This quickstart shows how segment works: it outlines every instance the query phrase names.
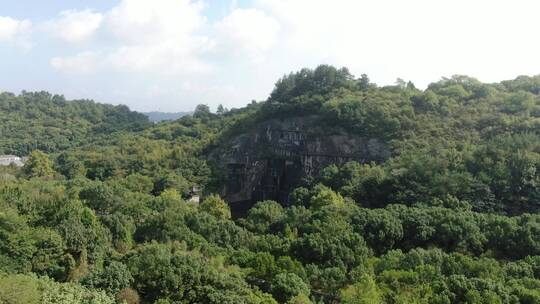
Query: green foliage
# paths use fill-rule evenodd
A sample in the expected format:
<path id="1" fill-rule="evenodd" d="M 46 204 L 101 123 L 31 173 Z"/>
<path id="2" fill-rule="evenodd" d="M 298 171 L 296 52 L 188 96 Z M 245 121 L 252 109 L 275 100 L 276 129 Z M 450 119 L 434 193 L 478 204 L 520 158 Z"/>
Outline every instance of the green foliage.
<path id="1" fill-rule="evenodd" d="M 49 228 L 39 227 L 30 227 L 24 217 L 19 214 L 14 208 L 3 205 L 4 211 L 0 211 L 0 269 L 10 272 L 27 272 L 32 271 L 41 275 L 47 275 L 59 279 L 65 279 L 74 262 L 71 256 L 65 252 L 67 250 L 59 233 Z"/>
<path id="2" fill-rule="evenodd" d="M 129 287 L 134 281 L 134 280 L 126 265 L 119 262 L 114 261 L 103 267 L 105 268 L 99 270 L 95 270 L 82 279 L 81 283 L 89 288 L 105 290 L 109 294 L 117 294 L 122 290 Z"/>
<path id="3" fill-rule="evenodd" d="M 346 304 L 372 304 L 382 303 L 382 297 L 381 292 L 377 286 L 375 280 L 368 276 L 366 276 L 354 284 L 348 286 L 340 291 L 340 302 Z"/>
<path id="4" fill-rule="evenodd" d="M 134 276 L 137 288 L 145 299 L 152 301 L 160 298 L 164 300 L 194 303 L 257 303 L 258 295 L 254 293 L 242 279 L 237 270 L 208 260 L 199 253 L 186 251 L 182 246 L 176 243 L 166 244 L 159 244 L 153 243 L 140 247 L 137 251 L 130 254 L 126 257 L 126 262 L 131 272 Z"/>
<path id="5" fill-rule="evenodd" d="M 38 150 L 36 150 L 31 153 L 27 162 L 25 165 L 25 172 L 30 178 L 41 177 L 51 177 L 54 173 L 53 164 L 46 154 Z"/>
<path id="6" fill-rule="evenodd" d="M 140 302 L 140 298 L 137 292 L 133 289 L 129 288 L 125 288 L 119 292 L 116 298 L 117 302 L 129 304 L 139 304 Z"/>
<path id="7" fill-rule="evenodd" d="M 292 73 L 278 80 L 274 89 L 270 95 L 270 100 L 278 102 L 292 102 L 294 98 L 306 94 L 317 94 L 322 95 L 327 94 L 339 88 L 352 88 L 355 84 L 353 80 L 353 77 L 346 68 L 337 69 L 331 66 L 325 65 L 320 65 L 315 70 L 303 69 L 296 73 Z"/>
<path id="8" fill-rule="evenodd" d="M 402 130 L 411 126 L 414 113 L 411 102 L 402 96 L 383 92 L 366 96 L 365 93 L 360 92 L 355 94 L 352 93 L 334 98 L 325 103 L 321 110 L 321 114 L 327 122 L 328 125 L 335 126 L 341 126 L 357 134 L 370 138 L 378 138 L 387 140 L 400 137 Z"/>
<path id="9" fill-rule="evenodd" d="M 267 101 L 213 114 L 206 105 L 199 105 L 193 115 L 150 126 L 147 119 L 123 106 L 115 107 L 84 101 L 70 101 L 45 93 L 0 94 L 0 152 L 31 156 L 24 168 L 0 167 L 0 303 L 176 303 L 498 303 L 540 303 L 540 77 L 523 77 L 490 85 L 466 76 L 445 77 L 422 91 L 399 79 L 394 86 L 376 87 L 365 74 L 356 80 L 347 70 L 323 65 L 313 70 L 305 69 L 281 78 Z M 306 127 L 306 137 L 354 136 L 364 143 L 371 163 L 358 160 L 331 165 L 302 181 L 289 195 L 288 206 L 274 201 L 257 202 L 242 219 L 232 219 L 228 203 L 215 193 L 222 193 L 227 174 L 213 156 L 219 149 L 266 120 L 309 115 L 313 122 Z M 198 206 L 187 201 L 194 187 L 200 189 L 204 201 Z"/>
<path id="10" fill-rule="evenodd" d="M 272 228 L 283 219 L 284 215 L 285 216 L 283 207 L 278 203 L 274 201 L 262 201 L 264 202 L 259 202 L 248 211 L 248 215 L 243 221 L 243 225 L 249 230 L 258 233 L 267 233 L 272 232 Z"/>
<path id="11" fill-rule="evenodd" d="M 43 293 L 41 303 L 46 304 L 69 304 L 73 303 L 90 304 L 114 304 L 115 300 L 104 292 L 97 290 L 89 290 L 77 284 L 72 284 L 68 283 L 60 284 L 52 282 L 46 282 L 49 283 L 45 286 L 45 290 Z"/>
<path id="12" fill-rule="evenodd" d="M 87 142 L 94 137 L 119 131 L 135 131 L 144 129 L 151 125 L 146 116 L 129 110 L 126 106 L 117 106 L 98 104 L 88 100 L 67 101 L 63 96 L 55 95 L 45 92 L 27 92 L 23 91 L 19 96 L 7 92 L 0 94 L 0 140 L 0 154 L 12 154 L 24 156 L 35 150 L 40 150 L 48 153 L 67 149 Z"/>
<path id="13" fill-rule="evenodd" d="M 293 273 L 283 273 L 276 275 L 271 287 L 272 293 L 277 300 L 284 302 L 300 295 L 309 296 L 310 292 L 309 286 L 299 277 Z"/>
<path id="14" fill-rule="evenodd" d="M 65 153 L 61 153 L 57 159 L 57 163 L 55 167 L 56 171 L 63 175 L 68 179 L 72 179 L 86 175 L 86 169 L 83 163 L 78 159 L 72 155 Z"/>
<path id="15" fill-rule="evenodd" d="M 299 294 L 291 298 L 287 303 L 288 304 L 312 304 L 312 302 L 307 295 L 303 294 Z"/>
<path id="16" fill-rule="evenodd" d="M 200 205 L 200 210 L 208 213 L 220 219 L 230 219 L 231 215 L 230 209 L 227 203 L 219 197 L 219 195 L 214 194 L 206 197 Z"/>
<path id="17" fill-rule="evenodd" d="M 315 193 L 311 199 L 310 206 L 316 209 L 322 208 L 326 206 L 335 207 L 342 207 L 345 203 L 343 198 L 341 195 L 322 185 L 318 185 L 314 188 Z"/>
<path id="18" fill-rule="evenodd" d="M 38 282 L 34 278 L 23 275 L 12 275 L 6 276 L 4 275 L 0 277 L 0 303 L 13 304 L 40 304 L 41 294 Z"/>
<path id="19" fill-rule="evenodd" d="M 102 291 L 87 289 L 80 285 L 72 283 L 57 283 L 46 278 L 41 278 L 31 275 L 14 274 L 10 275 L 0 275 L 0 303 L 27 304 L 70 304 L 74 303 L 89 304 L 114 304 L 115 300 Z"/>

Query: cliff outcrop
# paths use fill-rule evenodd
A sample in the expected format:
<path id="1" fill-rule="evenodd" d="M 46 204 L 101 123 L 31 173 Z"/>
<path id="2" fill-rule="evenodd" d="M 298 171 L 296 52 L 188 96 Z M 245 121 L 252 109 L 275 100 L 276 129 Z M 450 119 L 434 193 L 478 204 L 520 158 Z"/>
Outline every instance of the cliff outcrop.
<path id="1" fill-rule="evenodd" d="M 362 163 L 375 161 L 380 162 L 386 160 L 390 155 L 390 150 L 386 143 L 374 138 L 365 138 L 342 131 L 336 134 L 324 134 L 314 131 L 319 121 L 315 115 L 308 117 L 294 117 L 283 119 L 271 119 L 257 124 L 254 128 L 231 139 L 227 145 L 216 150 L 211 153 L 211 158 L 219 164 L 226 173 L 226 181 L 222 191 L 224 198 L 229 202 L 234 213 L 243 213 L 251 207 L 255 202 L 263 200 L 275 200 L 287 206 L 290 191 L 296 187 L 304 177 L 315 176 L 325 167 L 331 164 L 336 164 L 340 165 L 350 161 L 356 161 Z"/>

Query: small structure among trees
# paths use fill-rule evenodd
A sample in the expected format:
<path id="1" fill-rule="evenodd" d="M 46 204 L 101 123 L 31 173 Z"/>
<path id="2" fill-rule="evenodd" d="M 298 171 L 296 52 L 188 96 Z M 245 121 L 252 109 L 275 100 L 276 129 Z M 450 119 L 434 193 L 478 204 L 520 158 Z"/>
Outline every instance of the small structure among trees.
<path id="1" fill-rule="evenodd" d="M 24 166 L 25 159 L 14 155 L 0 155 L 0 166 L 5 166 L 14 165 L 20 167 Z"/>

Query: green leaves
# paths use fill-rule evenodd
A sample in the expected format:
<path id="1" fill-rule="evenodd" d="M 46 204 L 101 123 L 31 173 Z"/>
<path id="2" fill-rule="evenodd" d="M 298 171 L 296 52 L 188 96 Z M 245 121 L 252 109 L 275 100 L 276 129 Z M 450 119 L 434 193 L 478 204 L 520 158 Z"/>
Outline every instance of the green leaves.
<path id="1" fill-rule="evenodd" d="M 0 154 L 14 154 L 22 156 L 26 156 L 35 149 L 50 153 L 78 146 L 104 134 L 120 131 L 138 131 L 146 128 L 151 125 L 147 117 L 142 114 L 130 111 L 127 107 L 99 104 L 86 100 L 66 101 L 63 96 L 53 95 L 47 92 L 24 92 L 17 96 L 9 93 L 0 94 L 0 140 Z"/>
<path id="2" fill-rule="evenodd" d="M 199 205 L 200 210 L 208 213 L 214 216 L 219 219 L 231 219 L 231 212 L 229 207 L 227 203 L 218 196 L 220 195 L 213 194 L 204 198 L 203 202 Z"/>
<path id="3" fill-rule="evenodd" d="M 90 290 L 78 284 L 70 283 L 58 283 L 46 278 L 40 278 L 34 275 L 12 274 L 10 275 L 0 274 L 0 303 L 27 304 L 70 304 L 74 303 L 87 304 L 114 304 L 115 302 L 113 298 L 102 291 L 96 290 Z"/>
<path id="4" fill-rule="evenodd" d="M 284 208 L 278 203 L 274 201 L 263 201 L 259 202 L 250 209 L 246 218 L 242 220 L 242 224 L 249 230 L 253 232 L 261 234 L 268 233 L 275 231 L 276 225 L 282 221 L 285 215 L 284 212 Z"/>
<path id="5" fill-rule="evenodd" d="M 100 289 L 104 290 L 108 293 L 114 295 L 118 293 L 122 290 L 129 287 L 134 283 L 134 279 L 126 265 L 119 262 L 113 261 L 108 265 L 104 266 L 104 268 L 99 270 L 97 269 L 90 273 L 81 280 L 81 283 L 89 288 L 96 289 Z"/>
<path id="6" fill-rule="evenodd" d="M 53 164 L 46 154 L 38 150 L 36 150 L 31 153 L 27 162 L 24 168 L 26 175 L 31 178 L 42 177 L 52 177 L 55 172 L 53 168 Z"/>
<path id="7" fill-rule="evenodd" d="M 376 87 L 365 74 L 356 80 L 347 70 L 323 65 L 313 70 L 305 69 L 279 79 L 267 102 L 255 102 L 242 109 L 220 109 L 217 116 L 205 105 L 198 106 L 193 116 L 149 126 L 146 119 L 122 106 L 106 106 L 87 101 L 70 102 L 47 93 L 0 94 L 0 152 L 26 154 L 33 150 L 25 168 L 0 168 L 0 303 L 112 303 L 114 298 L 132 303 L 289 303 L 538 303 L 540 298 L 540 198 L 539 77 L 523 77 L 497 84 L 485 84 L 467 76 L 454 76 L 429 85 L 424 92 L 400 79 L 395 86 Z M 211 192 L 222 193 L 227 173 L 217 154 L 230 149 L 246 135 L 271 119 L 285 119 L 297 115 L 307 144 L 325 145 L 326 139 L 358 138 L 342 150 L 361 154 L 355 162 L 330 165 L 315 176 L 303 176 L 302 185 L 291 192 L 287 206 L 275 201 L 257 202 L 244 219 L 232 219 L 228 203 Z M 199 189 L 204 199 L 200 205 L 185 201 Z M 27 273 L 51 277 L 47 280 Z M 292 183 L 281 189 L 294 189 Z"/>
<path id="8" fill-rule="evenodd" d="M 260 295 L 251 291 L 236 269 L 227 267 L 219 262 L 215 263 L 199 253 L 187 251 L 178 243 L 161 244 L 153 243 L 141 247 L 135 252 L 130 253 L 126 258 L 126 262 L 135 279 L 137 289 L 146 300 L 153 301 L 160 298 L 175 301 L 194 303 L 260 303 Z"/>
<path id="9" fill-rule="evenodd" d="M 275 277 L 271 287 L 272 293 L 277 300 L 283 302 L 287 301 L 294 297 L 301 295 L 309 296 L 310 292 L 309 286 L 299 277 L 293 273 L 280 273 Z"/>
<path id="10" fill-rule="evenodd" d="M 294 98 L 305 94 L 318 95 L 325 95 L 330 93 L 335 90 L 342 88 L 352 88 L 356 86 L 352 76 L 346 68 L 337 69 L 334 67 L 326 65 L 320 65 L 315 70 L 303 69 L 296 73 L 292 73 L 281 78 L 275 85 L 275 87 L 270 96 L 269 100 L 284 103 L 288 103 L 292 102 Z"/>
<path id="11" fill-rule="evenodd" d="M 374 279 L 369 276 L 364 276 L 361 280 L 344 288 L 340 292 L 340 297 L 341 303 L 348 304 L 375 304 L 382 303 L 382 293 L 377 286 Z"/>

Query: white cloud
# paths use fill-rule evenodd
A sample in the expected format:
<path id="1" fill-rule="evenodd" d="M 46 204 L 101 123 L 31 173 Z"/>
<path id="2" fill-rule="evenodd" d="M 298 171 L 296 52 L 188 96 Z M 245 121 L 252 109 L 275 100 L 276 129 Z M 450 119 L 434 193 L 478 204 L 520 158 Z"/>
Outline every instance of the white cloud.
<path id="1" fill-rule="evenodd" d="M 113 8 L 101 11 L 85 10 L 61 12 L 51 23 L 57 26 L 52 33 L 67 43 L 50 42 L 51 31 L 42 24 L 33 25 L 27 20 L 0 17 L 0 40 L 13 44 L 32 41 L 40 44 L 39 55 L 31 58 L 37 61 L 44 56 L 61 56 L 50 59 L 50 66 L 60 72 L 44 79 L 43 84 L 59 81 L 58 87 L 67 86 L 61 81 L 79 82 L 76 87 L 88 86 L 88 93 L 105 101 L 118 100 L 150 110 L 155 106 L 154 99 L 172 111 L 186 109 L 197 103 L 216 105 L 239 106 L 254 98 L 262 99 L 267 96 L 277 78 L 285 73 L 323 63 L 349 67 L 354 74 L 367 73 L 372 80 L 382 85 L 393 83 L 398 76 L 422 87 L 444 75 L 467 74 L 486 82 L 512 78 L 520 74 L 540 74 L 540 41 L 536 32 L 540 25 L 540 2 L 536 0 L 453 0 L 381 0 L 373 1 L 351 0 L 287 0 L 219 1 L 175 0 L 116 0 Z M 38 37 L 35 33 L 38 28 L 48 30 L 49 34 Z M 159 88 L 145 92 L 148 83 L 158 84 Z M 73 75 L 82 73 L 85 77 L 78 78 Z M 125 95 L 116 94 L 114 90 L 123 91 Z M 96 95 L 100 89 L 103 95 Z"/>
<path id="2" fill-rule="evenodd" d="M 87 9 L 82 11 L 72 10 L 64 11 L 60 13 L 60 18 L 46 23 L 45 26 L 53 35 L 57 36 L 70 43 L 78 43 L 87 41 L 93 36 L 100 27 L 104 17 L 101 13 L 94 12 L 91 10 Z"/>
<path id="3" fill-rule="evenodd" d="M 50 63 L 52 67 L 63 72 L 69 73 L 84 74 L 90 74 L 98 70 L 101 65 L 99 57 L 99 54 L 89 51 L 85 51 L 74 56 L 68 57 L 56 57 L 51 59 Z"/>
<path id="4" fill-rule="evenodd" d="M 32 24 L 29 20 L 19 20 L 9 17 L 0 16 L 0 42 L 8 42 L 23 46 L 24 47 L 29 47 L 30 43 L 27 39 L 27 36 L 31 30 Z"/>
<path id="5" fill-rule="evenodd" d="M 104 45 L 92 55 L 92 60 L 100 66 L 128 72 L 133 71 L 171 74 L 180 73 L 204 73 L 211 70 L 211 66 L 199 57 L 213 47 L 213 42 L 207 37 L 196 32 L 206 24 L 206 19 L 202 14 L 203 5 L 199 2 L 192 2 L 188 0 L 122 0 L 120 4 L 104 14 L 91 13 L 87 10 L 85 15 L 92 14 L 94 22 L 92 30 L 85 31 L 81 28 L 73 32 L 80 37 L 95 32 L 100 26 L 100 32 L 108 37 L 108 45 Z M 56 68 L 60 67 L 64 70 L 70 69 L 74 72 L 89 72 L 87 65 L 89 52 L 65 58 L 55 58 Z"/>
<path id="6" fill-rule="evenodd" d="M 212 48 L 213 44 L 207 37 L 196 33 L 206 23 L 206 19 L 202 14 L 203 4 L 199 2 L 192 2 L 188 0 L 156 0 L 152 1 L 140 0 L 123 0 L 121 4 L 111 10 L 107 15 L 106 19 L 107 27 L 121 45 L 111 52 L 106 59 L 111 66 L 121 70 L 134 71 L 156 71 L 162 73 L 203 73 L 211 70 L 210 65 L 200 60 L 199 55 Z"/>
<path id="7" fill-rule="evenodd" d="M 228 49 L 234 51 L 242 50 L 253 56 L 259 56 L 261 52 L 274 46 L 280 26 L 278 22 L 273 18 L 267 15 L 263 10 L 253 9 L 235 9 L 227 16 L 223 20 L 217 24 L 218 30 L 221 34 L 221 44 Z"/>
<path id="8" fill-rule="evenodd" d="M 294 1 L 280 0 L 258 0 L 260 7 L 279 20 L 283 27 L 280 45 L 294 61 L 326 63 L 349 66 L 356 74 L 367 73 L 376 81 L 383 84 L 391 83 L 398 77 L 412 80 L 422 86 L 441 77 L 456 74 L 468 74 L 486 81 L 496 81 L 522 74 L 537 74 L 540 70 L 540 63 L 533 54 L 540 52 L 540 40 L 534 38 L 534 29 L 540 28 L 540 19 L 536 17 L 540 8 L 540 2 L 532 0 L 512 1 L 502 0 L 483 0 L 473 1 L 461 0 L 449 1 L 435 0 L 431 1 L 417 0 L 406 1 L 396 0 L 363 1 L 351 0 L 298 0 Z"/>
<path id="9" fill-rule="evenodd" d="M 123 46 L 118 48 L 109 54 L 104 60 L 110 66 L 118 70 L 125 71 L 134 71 L 138 72 L 151 71 L 168 74 L 185 73 L 205 73 L 212 70 L 212 66 L 204 61 L 198 58 L 197 53 L 205 51 L 206 47 L 212 45 L 209 41 L 203 38 L 199 40 L 190 37 L 181 43 L 177 41 L 165 41 L 152 45 L 148 45 L 144 44 Z"/>
<path id="10" fill-rule="evenodd" d="M 107 26 L 110 31 L 123 41 L 136 44 L 158 43 L 162 41 L 167 41 L 171 40 L 182 41 L 187 37 L 191 36 L 193 32 L 205 24 L 206 20 L 201 11 L 204 7 L 201 2 L 192 2 L 188 0 L 123 0 L 120 4 L 112 9 L 107 15 Z"/>

